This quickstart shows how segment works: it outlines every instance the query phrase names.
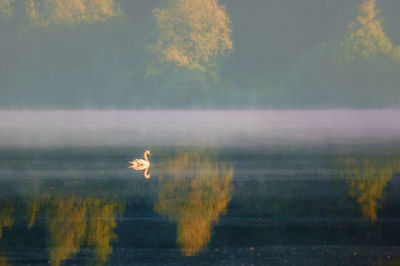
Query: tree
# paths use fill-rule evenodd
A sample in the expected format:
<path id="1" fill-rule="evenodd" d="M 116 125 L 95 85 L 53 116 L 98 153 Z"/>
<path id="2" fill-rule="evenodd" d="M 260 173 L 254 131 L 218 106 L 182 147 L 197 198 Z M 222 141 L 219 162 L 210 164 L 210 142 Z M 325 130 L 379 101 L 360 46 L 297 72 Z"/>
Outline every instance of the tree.
<path id="1" fill-rule="evenodd" d="M 29 0 L 26 4 L 26 11 L 31 20 L 36 24 L 40 26 L 47 26 L 57 24 L 68 24 L 72 25 L 85 22 L 103 21 L 105 19 L 120 15 L 121 13 L 120 9 L 115 5 L 114 0 L 46 0 L 42 1 L 34 0 Z"/>
<path id="2" fill-rule="evenodd" d="M 343 62 L 348 63 L 356 59 L 365 59 L 370 60 L 375 59 L 379 56 L 386 55 L 390 57 L 399 57 L 399 48 L 393 46 L 392 42 L 387 36 L 383 29 L 382 23 L 384 19 L 378 16 L 380 10 L 376 10 L 376 0 L 364 0 L 359 9 L 359 15 L 348 26 L 346 37 L 341 43 L 344 55 Z"/>
<path id="3" fill-rule="evenodd" d="M 14 0 L 0 0 L 0 16 L 5 15 L 5 16 L 9 16 L 13 13 L 13 9 L 12 4 Z"/>
<path id="4" fill-rule="evenodd" d="M 155 16 L 157 20 L 159 32 L 159 37 L 157 43 L 153 47 L 158 56 L 161 63 L 170 63 L 190 69 L 197 69 L 202 71 L 206 71 L 207 67 L 214 64 L 217 56 L 222 55 L 233 48 L 231 37 L 230 19 L 226 13 L 225 7 L 219 4 L 217 0 L 171 0 L 162 8 L 157 8 L 153 10 Z"/>

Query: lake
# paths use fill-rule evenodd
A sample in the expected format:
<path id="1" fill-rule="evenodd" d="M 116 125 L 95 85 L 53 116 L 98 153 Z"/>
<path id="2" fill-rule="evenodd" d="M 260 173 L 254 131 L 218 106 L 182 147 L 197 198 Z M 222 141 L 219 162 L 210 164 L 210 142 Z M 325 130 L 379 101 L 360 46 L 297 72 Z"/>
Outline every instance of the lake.
<path id="1" fill-rule="evenodd" d="M 305 111 L 288 110 L 196 111 L 55 111 L 0 111 L 0 265 L 32 264 L 125 265 L 194 265 L 400 265 L 400 142 L 400 110 L 327 110 Z M 128 161 L 142 157 L 145 150 L 151 150 L 150 165 L 146 172 L 130 169 Z"/>

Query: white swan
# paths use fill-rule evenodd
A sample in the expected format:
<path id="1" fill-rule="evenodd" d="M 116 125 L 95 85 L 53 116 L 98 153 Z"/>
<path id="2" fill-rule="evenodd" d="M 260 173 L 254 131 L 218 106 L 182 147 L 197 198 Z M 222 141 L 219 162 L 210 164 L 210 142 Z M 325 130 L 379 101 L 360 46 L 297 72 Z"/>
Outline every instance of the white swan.
<path id="1" fill-rule="evenodd" d="M 135 159 L 134 161 L 130 161 L 128 162 L 132 165 L 128 167 L 138 171 L 145 170 L 144 174 L 146 178 L 150 178 L 150 174 L 147 173 L 149 166 L 150 168 L 150 163 L 147 157 L 147 155 L 150 155 L 151 157 L 151 154 L 149 150 L 146 150 L 144 154 L 144 160 L 142 159 Z"/>

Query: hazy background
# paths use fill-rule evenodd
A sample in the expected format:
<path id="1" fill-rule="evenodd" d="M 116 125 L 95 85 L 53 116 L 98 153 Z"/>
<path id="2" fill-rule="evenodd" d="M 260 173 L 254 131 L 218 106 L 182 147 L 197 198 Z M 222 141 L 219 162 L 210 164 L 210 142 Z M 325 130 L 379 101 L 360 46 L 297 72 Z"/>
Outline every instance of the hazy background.
<path id="1" fill-rule="evenodd" d="M 146 108 L 398 108 L 400 104 L 400 33 L 399 0 L 327 0 L 245 0 L 195 0 L 191 1 L 183 0 L 72 0 L 0 0 L 0 108 L 74 109 L 79 108 L 141 109 Z"/>

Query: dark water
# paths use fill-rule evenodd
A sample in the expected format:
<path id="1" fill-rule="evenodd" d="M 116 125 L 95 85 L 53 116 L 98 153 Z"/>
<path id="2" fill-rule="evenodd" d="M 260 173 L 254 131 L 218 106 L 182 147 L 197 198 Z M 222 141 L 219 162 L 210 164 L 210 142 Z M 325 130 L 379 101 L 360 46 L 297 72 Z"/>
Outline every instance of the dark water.
<path id="1" fill-rule="evenodd" d="M 110 113 L 84 115 L 81 119 L 76 113 L 64 112 L 60 115 L 23 112 L 24 120 L 18 112 L 2 112 L 0 158 L 0 265 L 29 264 L 49 264 L 54 265 L 73 264 L 104 265 L 156 264 L 163 265 L 189 264 L 266 265 L 400 265 L 400 141 L 398 116 L 391 117 L 388 112 L 370 112 L 367 118 L 363 112 L 332 112 L 297 113 L 297 118 L 283 112 L 190 113 L 173 120 L 176 115 L 144 112 L 113 113 L 110 121 Z M 129 169 L 128 161 L 142 157 L 147 148 L 152 153 L 148 179 L 144 177 L 144 172 Z M 149 120 L 163 120 L 166 124 L 135 124 L 144 113 Z M 128 126 L 122 122 L 133 115 L 135 123 Z M 88 128 L 88 121 L 94 117 L 98 120 Z M 331 121 L 321 126 L 323 120 Z"/>

